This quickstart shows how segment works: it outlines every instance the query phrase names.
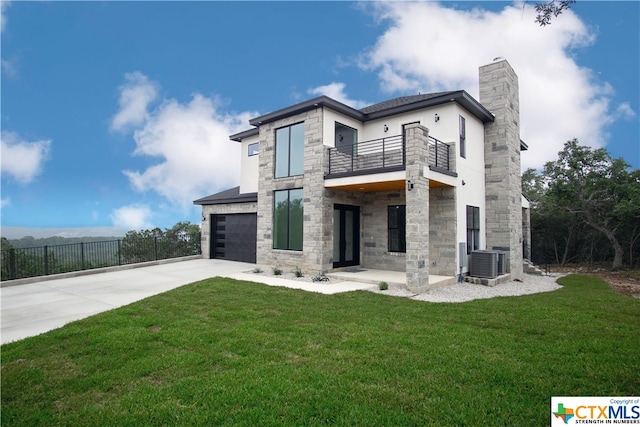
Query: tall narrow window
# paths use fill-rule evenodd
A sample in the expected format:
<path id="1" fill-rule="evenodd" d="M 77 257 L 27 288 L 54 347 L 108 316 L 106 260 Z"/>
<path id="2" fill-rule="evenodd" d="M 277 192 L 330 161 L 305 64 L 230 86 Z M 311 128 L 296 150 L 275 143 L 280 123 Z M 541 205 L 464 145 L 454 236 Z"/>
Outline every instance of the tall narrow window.
<path id="1" fill-rule="evenodd" d="M 275 136 L 275 149 L 276 153 L 275 162 L 275 178 L 279 178 L 304 174 L 304 123 L 297 124 L 277 129 Z"/>
<path id="2" fill-rule="evenodd" d="M 395 206 L 388 206 L 388 248 L 389 252 L 406 252 L 406 205 L 397 205 Z"/>
<path id="3" fill-rule="evenodd" d="M 467 205 L 466 209 L 467 215 L 467 254 L 469 254 L 474 250 L 478 250 L 479 248 L 480 228 L 479 207 L 476 207 Z"/>
<path id="4" fill-rule="evenodd" d="M 464 158 L 466 158 L 466 127 L 465 118 L 461 116 L 459 116 L 459 126 L 460 148 L 460 156 Z"/>
<path id="5" fill-rule="evenodd" d="M 302 250 L 303 246 L 303 189 L 293 189 L 293 190 L 274 191 L 274 206 L 273 249 L 298 250 Z"/>

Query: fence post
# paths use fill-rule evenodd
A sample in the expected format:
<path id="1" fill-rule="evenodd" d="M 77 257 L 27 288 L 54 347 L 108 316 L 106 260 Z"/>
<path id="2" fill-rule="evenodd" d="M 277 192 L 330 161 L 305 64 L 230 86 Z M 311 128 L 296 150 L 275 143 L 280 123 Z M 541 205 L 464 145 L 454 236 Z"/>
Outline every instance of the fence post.
<path id="1" fill-rule="evenodd" d="M 353 172 L 354 170 L 355 153 L 355 145 L 352 145 L 351 150 L 351 167 L 350 171 Z"/>
<path id="2" fill-rule="evenodd" d="M 85 268 L 85 258 L 84 247 L 84 243 L 82 242 L 80 242 L 81 248 L 81 269 L 84 270 Z"/>
<path id="3" fill-rule="evenodd" d="M 119 266 L 122 265 L 121 258 L 121 243 L 120 239 L 117 240 L 118 254 L 118 264 Z"/>
<path id="4" fill-rule="evenodd" d="M 13 248 L 9 249 L 9 275 L 10 279 L 15 279 L 17 278 L 16 259 L 15 254 L 15 250 L 16 249 Z"/>
<path id="5" fill-rule="evenodd" d="M 402 140 L 402 165 L 405 166 L 406 166 L 406 139 L 404 130 L 403 129 Z"/>
<path id="6" fill-rule="evenodd" d="M 45 245 L 44 248 L 44 263 L 45 275 L 47 275 L 49 274 L 48 269 L 49 271 L 48 254 L 48 246 Z"/>
<path id="7" fill-rule="evenodd" d="M 383 162 L 382 167 L 384 168 L 386 165 L 386 138 L 383 138 L 382 141 L 382 149 L 383 153 L 382 160 Z"/>
<path id="8" fill-rule="evenodd" d="M 433 166 L 439 167 L 438 156 L 439 147 L 438 146 L 438 141 L 436 140 L 434 145 L 435 149 L 435 165 Z"/>

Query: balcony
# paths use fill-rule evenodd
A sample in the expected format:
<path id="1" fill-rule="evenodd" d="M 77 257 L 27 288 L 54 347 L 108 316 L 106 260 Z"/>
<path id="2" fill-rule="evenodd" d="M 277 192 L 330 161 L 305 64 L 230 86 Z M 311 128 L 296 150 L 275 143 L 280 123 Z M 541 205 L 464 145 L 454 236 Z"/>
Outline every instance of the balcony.
<path id="1" fill-rule="evenodd" d="M 361 142 L 355 144 L 329 149 L 329 172 L 326 178 L 334 178 L 405 170 L 406 160 L 406 150 L 403 135 L 399 135 L 384 138 Z M 450 166 L 450 145 L 429 136 L 428 141 L 429 164 L 430 168 L 446 172 L 452 172 Z"/>

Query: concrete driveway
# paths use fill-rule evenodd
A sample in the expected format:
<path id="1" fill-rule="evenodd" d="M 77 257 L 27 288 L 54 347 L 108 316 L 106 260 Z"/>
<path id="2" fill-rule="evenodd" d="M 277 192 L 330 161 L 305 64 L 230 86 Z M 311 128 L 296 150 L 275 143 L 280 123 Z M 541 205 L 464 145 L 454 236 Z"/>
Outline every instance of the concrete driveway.
<path id="1" fill-rule="evenodd" d="M 0 288 L 1 322 L 1 335 L 0 340 L 2 344 L 43 333 L 60 327 L 67 323 L 118 307 L 200 280 L 216 276 L 228 276 L 255 268 L 255 264 L 250 264 L 218 260 L 198 259 L 138 268 L 43 281 L 29 284 Z"/>
<path id="2" fill-rule="evenodd" d="M 37 335 L 60 327 L 70 322 L 122 306 L 197 281 L 217 276 L 257 282 L 272 286 L 281 286 L 326 294 L 332 294 L 370 288 L 372 284 L 345 280 L 330 284 L 301 282 L 273 276 L 257 275 L 250 273 L 257 265 L 244 263 L 211 259 L 193 259 L 185 261 L 173 262 L 164 264 L 91 274 L 74 277 L 53 279 L 50 277 L 38 282 L 0 288 L 1 320 L 1 329 L 0 340 L 2 344 Z"/>

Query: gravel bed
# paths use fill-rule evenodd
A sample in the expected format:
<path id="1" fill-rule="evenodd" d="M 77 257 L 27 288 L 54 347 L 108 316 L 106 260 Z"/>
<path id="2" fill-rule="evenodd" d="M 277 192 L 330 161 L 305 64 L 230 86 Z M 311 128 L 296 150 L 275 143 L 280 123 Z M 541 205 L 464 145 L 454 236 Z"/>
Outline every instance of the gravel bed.
<path id="1" fill-rule="evenodd" d="M 515 296 L 554 291 L 562 287 L 555 282 L 565 274 L 557 274 L 546 276 L 529 275 L 525 274 L 522 282 L 513 281 L 497 285 L 493 287 L 464 282 L 431 290 L 421 294 L 416 294 L 401 286 L 390 284 L 388 290 L 383 291 L 379 290 L 378 285 L 372 285 L 367 291 L 391 296 L 411 298 L 415 300 L 433 302 L 447 302 L 452 303 L 469 301 L 477 299 L 485 299 L 502 296 Z M 345 280 L 327 277 L 328 281 L 312 282 L 313 274 L 305 274 L 301 277 L 297 277 L 291 272 L 283 271 L 281 275 L 276 276 L 270 269 L 257 273 L 251 270 L 244 273 L 318 284 L 317 285 L 339 283 Z"/>
<path id="2" fill-rule="evenodd" d="M 367 289 L 368 291 L 393 296 L 410 298 L 415 300 L 433 302 L 446 302 L 450 303 L 470 301 L 477 299 L 485 299 L 502 296 L 515 296 L 554 291 L 563 287 L 555 282 L 562 275 L 538 276 L 525 274 L 522 282 L 513 281 L 497 285 L 492 287 L 464 282 L 431 290 L 421 294 L 416 294 L 403 287 L 390 285 L 388 290 L 382 291 L 376 286 Z"/>

